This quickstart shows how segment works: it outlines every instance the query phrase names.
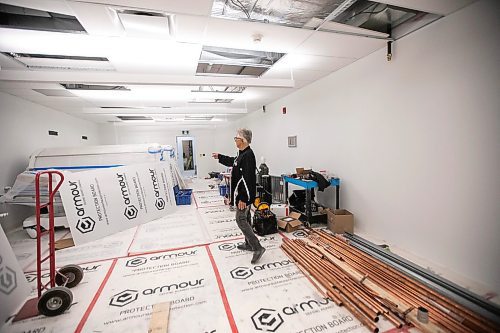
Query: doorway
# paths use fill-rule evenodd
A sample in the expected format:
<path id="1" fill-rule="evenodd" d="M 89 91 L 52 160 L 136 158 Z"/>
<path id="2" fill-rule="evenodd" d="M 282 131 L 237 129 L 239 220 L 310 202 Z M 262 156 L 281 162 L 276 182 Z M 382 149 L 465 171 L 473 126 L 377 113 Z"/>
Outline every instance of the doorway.
<path id="1" fill-rule="evenodd" d="M 184 177 L 193 177 L 197 175 L 196 168 L 196 163 L 195 144 L 194 137 L 178 136 L 177 139 L 177 158 L 179 169 Z"/>

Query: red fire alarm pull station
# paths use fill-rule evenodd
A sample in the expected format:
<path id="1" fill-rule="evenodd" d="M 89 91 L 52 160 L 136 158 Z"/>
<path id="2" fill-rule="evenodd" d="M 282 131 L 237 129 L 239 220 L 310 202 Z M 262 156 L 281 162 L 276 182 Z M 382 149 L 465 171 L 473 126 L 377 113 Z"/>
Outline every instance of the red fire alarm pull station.
<path id="1" fill-rule="evenodd" d="M 285 114 L 287 113 L 286 107 L 282 107 L 282 113 Z"/>

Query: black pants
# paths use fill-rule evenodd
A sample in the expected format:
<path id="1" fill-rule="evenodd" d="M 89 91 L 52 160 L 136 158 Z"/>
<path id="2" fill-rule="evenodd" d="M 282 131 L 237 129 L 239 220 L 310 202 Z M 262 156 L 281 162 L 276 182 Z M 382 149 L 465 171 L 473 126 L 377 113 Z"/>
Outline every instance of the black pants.
<path id="1" fill-rule="evenodd" d="M 262 247 L 257 237 L 254 233 L 251 224 L 251 219 L 250 206 L 248 206 L 242 210 L 236 208 L 236 221 L 238 226 L 242 232 L 245 237 L 246 244 L 250 246 L 254 251 Z"/>

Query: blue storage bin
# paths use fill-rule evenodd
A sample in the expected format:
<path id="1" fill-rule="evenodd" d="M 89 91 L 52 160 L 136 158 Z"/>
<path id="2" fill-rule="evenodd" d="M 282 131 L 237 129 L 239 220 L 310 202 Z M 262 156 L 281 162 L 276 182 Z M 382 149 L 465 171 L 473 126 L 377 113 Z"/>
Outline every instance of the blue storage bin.
<path id="1" fill-rule="evenodd" d="M 229 186 L 227 185 L 219 185 L 219 192 L 221 196 L 226 196 L 228 194 L 229 190 Z"/>
<path id="2" fill-rule="evenodd" d="M 178 191 L 175 196 L 176 200 L 176 205 L 190 205 L 191 203 L 191 199 L 192 189 L 186 189 L 182 190 L 178 190 Z"/>

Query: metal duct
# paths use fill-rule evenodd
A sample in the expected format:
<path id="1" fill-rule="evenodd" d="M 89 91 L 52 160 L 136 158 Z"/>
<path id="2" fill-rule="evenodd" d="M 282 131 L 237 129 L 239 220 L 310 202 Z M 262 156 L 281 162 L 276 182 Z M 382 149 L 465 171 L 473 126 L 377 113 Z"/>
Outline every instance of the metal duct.
<path id="1" fill-rule="evenodd" d="M 268 22 L 298 27 L 303 27 L 310 19 L 315 18 L 324 19 L 346 0 L 281 0 L 277 1 L 261 0 L 215 0 L 212 9 L 212 16 L 224 17 L 234 19 Z"/>

